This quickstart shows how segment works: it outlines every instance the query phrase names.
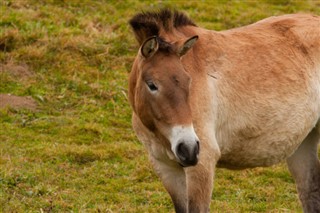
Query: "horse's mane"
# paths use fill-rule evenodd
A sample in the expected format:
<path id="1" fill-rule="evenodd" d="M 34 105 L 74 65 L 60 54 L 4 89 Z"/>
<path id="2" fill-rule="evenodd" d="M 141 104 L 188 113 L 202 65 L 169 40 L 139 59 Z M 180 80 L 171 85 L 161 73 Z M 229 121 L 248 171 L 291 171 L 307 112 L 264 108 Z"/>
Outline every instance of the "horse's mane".
<path id="1" fill-rule="evenodd" d="M 183 13 L 176 11 L 172 11 L 169 9 L 163 9 L 156 12 L 144 12 L 136 14 L 129 22 L 135 34 L 136 39 L 138 40 L 139 44 L 142 44 L 145 39 L 152 36 L 159 36 L 160 29 L 169 32 L 174 28 L 176 28 L 189 25 L 196 26 L 194 22 L 190 19 Z"/>

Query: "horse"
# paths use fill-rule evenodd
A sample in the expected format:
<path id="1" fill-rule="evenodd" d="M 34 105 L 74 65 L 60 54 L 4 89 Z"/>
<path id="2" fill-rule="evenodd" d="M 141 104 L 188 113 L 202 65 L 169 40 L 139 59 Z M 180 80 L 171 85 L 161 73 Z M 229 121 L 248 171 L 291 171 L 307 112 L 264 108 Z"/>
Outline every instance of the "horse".
<path id="1" fill-rule="evenodd" d="M 240 169 L 269 166 L 285 161 L 294 179 L 304 212 L 320 212 L 320 165 L 318 157 L 318 144 L 320 140 L 320 16 L 305 14 L 292 14 L 270 17 L 250 25 L 219 32 L 198 27 L 185 13 L 176 10 L 160 9 L 161 10 L 138 13 L 131 18 L 129 23 L 140 47 L 133 63 L 129 78 L 128 98 L 132 109 L 132 123 L 134 131 L 147 150 L 151 164 L 171 197 L 176 212 L 208 212 L 212 194 L 215 168 Z"/>

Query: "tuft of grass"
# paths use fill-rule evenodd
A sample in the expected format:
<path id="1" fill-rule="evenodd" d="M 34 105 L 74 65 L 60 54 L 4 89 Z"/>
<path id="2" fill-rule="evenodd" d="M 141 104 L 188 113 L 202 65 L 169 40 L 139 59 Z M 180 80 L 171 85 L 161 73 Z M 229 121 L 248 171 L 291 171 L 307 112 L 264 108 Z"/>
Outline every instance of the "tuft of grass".
<path id="1" fill-rule="evenodd" d="M 175 8 L 186 12 L 198 25 L 209 29 L 222 30 L 248 24 L 269 16 L 290 13 L 309 13 L 320 14 L 320 6 L 318 1 L 294 1 L 290 0 L 272 1 L 267 0 L 255 1 L 147 1 L 87 1 L 27 0 L 23 1 L 3 0 L 0 5 L 0 93 L 21 96 L 30 96 L 37 101 L 39 109 L 35 111 L 9 108 L 0 109 L 0 204 L 2 212 L 141 212 L 172 212 L 173 208 L 170 198 L 152 169 L 143 146 L 138 142 L 131 128 L 131 110 L 127 100 L 127 80 L 138 46 L 128 25 L 128 19 L 141 10 L 152 10 L 164 7 Z M 221 169 L 217 169 L 214 189 L 211 206 L 212 212 L 302 212 L 293 181 L 283 164 L 269 168 L 259 168 L 235 172 Z"/>

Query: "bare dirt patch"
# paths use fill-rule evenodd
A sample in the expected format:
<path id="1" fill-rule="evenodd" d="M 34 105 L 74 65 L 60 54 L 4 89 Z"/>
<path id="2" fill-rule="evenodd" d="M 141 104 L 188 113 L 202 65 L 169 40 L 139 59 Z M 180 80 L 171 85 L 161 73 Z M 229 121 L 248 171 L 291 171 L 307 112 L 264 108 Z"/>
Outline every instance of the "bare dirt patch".
<path id="1" fill-rule="evenodd" d="M 9 107 L 17 110 L 22 109 L 27 109 L 32 111 L 36 111 L 38 106 L 37 102 L 31 97 L 29 96 L 16 96 L 9 94 L 0 94 L 0 108 L 4 108 Z"/>
<path id="2" fill-rule="evenodd" d="M 0 73 L 3 72 L 7 73 L 16 78 L 20 80 L 25 80 L 30 78 L 34 76 L 34 74 L 30 69 L 27 64 L 16 64 L 12 62 L 10 62 L 6 64 L 1 64 L 0 62 Z"/>

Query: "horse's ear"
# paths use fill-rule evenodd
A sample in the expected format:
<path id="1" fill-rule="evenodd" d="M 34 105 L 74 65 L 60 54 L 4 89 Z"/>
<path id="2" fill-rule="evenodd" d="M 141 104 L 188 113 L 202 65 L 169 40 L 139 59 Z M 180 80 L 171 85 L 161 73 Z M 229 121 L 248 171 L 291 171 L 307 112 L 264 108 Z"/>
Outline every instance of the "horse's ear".
<path id="1" fill-rule="evenodd" d="M 159 45 L 157 39 L 157 37 L 155 36 L 153 36 L 147 39 L 146 40 L 142 45 L 140 49 L 140 51 L 143 57 L 148 58 L 152 56 L 153 55 L 155 54 L 158 49 Z"/>
<path id="2" fill-rule="evenodd" d="M 187 53 L 188 50 L 190 50 L 198 39 L 199 38 L 198 35 L 196 35 L 186 40 L 182 46 L 178 49 L 178 52 L 177 52 L 180 57 Z"/>

